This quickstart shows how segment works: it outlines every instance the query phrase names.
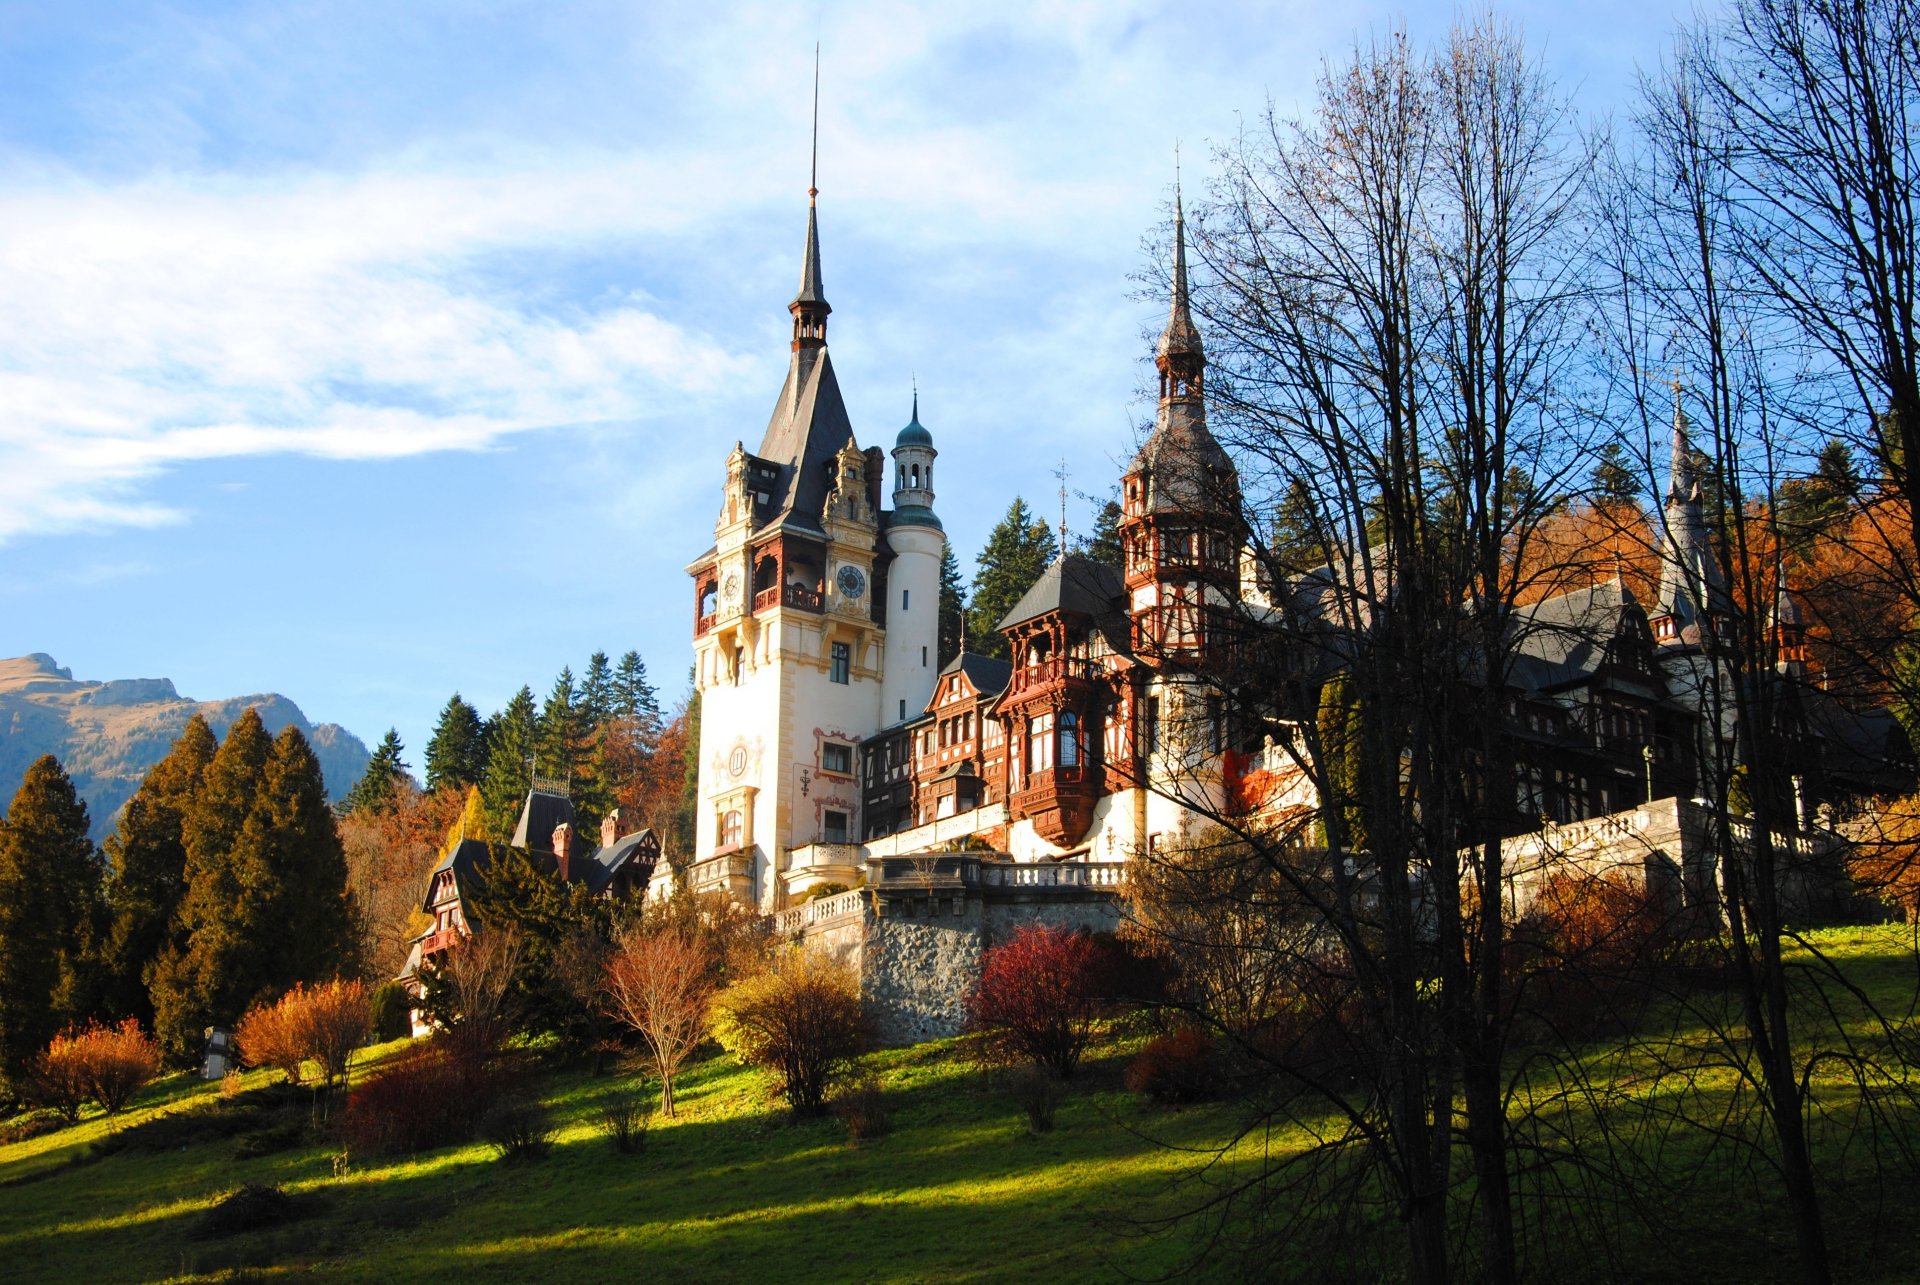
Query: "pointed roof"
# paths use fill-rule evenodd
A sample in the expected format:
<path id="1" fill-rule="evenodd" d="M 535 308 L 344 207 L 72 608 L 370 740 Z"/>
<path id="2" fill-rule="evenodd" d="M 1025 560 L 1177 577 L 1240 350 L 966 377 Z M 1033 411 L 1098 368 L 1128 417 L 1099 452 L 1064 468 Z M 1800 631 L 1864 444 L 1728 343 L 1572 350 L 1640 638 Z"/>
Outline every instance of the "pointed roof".
<path id="1" fill-rule="evenodd" d="M 1118 610 L 1125 595 L 1125 585 L 1120 573 L 1103 563 L 1078 553 L 1070 553 L 1055 559 L 995 628 L 1000 631 L 1053 612 L 1072 612 L 1098 619 Z"/>
<path id="2" fill-rule="evenodd" d="M 841 449 L 855 440 L 850 420 L 826 349 L 799 348 L 792 354 L 789 371 L 756 457 L 777 469 L 767 520 L 769 524 L 794 523 L 813 530 L 822 530 L 822 517 L 834 480 L 834 463 Z"/>
<path id="3" fill-rule="evenodd" d="M 1010 662 L 976 653 L 962 651 L 939 672 L 942 678 L 956 673 L 962 675 L 979 695 L 991 697 L 1004 690 L 1010 679 L 1012 668 Z"/>
<path id="4" fill-rule="evenodd" d="M 918 446 L 931 447 L 933 443 L 932 435 L 918 420 L 917 386 L 913 394 L 912 411 L 909 423 L 901 429 L 896 440 L 896 447 L 909 446 Z"/>
<path id="5" fill-rule="evenodd" d="M 1169 319 L 1157 346 L 1157 357 L 1162 360 L 1172 356 L 1188 356 L 1204 363 L 1204 353 L 1200 334 L 1192 319 L 1185 247 L 1183 206 L 1179 186 L 1176 182 L 1176 210 L 1174 240 L 1174 261 Z"/>
<path id="6" fill-rule="evenodd" d="M 806 242 L 799 288 L 792 303 L 817 305 L 821 310 L 827 312 L 832 311 L 824 296 L 821 278 L 819 241 L 817 226 L 817 214 L 814 197 L 810 194 L 809 200 Z"/>

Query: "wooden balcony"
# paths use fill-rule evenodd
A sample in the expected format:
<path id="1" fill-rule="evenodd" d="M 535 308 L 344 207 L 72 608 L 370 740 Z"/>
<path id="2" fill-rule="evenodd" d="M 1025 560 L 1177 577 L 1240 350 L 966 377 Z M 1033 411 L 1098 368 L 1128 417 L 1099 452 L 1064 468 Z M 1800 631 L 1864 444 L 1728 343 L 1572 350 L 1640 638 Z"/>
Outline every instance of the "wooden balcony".
<path id="1" fill-rule="evenodd" d="M 717 613 L 698 617 L 696 621 L 695 638 L 702 637 L 711 631 L 717 619 Z"/>

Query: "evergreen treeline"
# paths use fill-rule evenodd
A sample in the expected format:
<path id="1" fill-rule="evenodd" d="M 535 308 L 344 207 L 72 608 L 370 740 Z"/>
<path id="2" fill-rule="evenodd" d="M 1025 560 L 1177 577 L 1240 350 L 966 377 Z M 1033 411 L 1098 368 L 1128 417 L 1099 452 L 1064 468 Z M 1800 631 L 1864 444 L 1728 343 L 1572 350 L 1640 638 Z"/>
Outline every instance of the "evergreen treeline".
<path id="1" fill-rule="evenodd" d="M 203 719 L 195 716 L 132 797 L 102 853 L 88 839 L 88 814 L 58 760 L 48 755 L 33 764 L 0 824 L 0 1090 L 11 1094 L 28 1063 L 64 1027 L 96 1018 L 115 1021 L 130 1016 L 152 1026 L 171 1058 L 185 1063 L 199 1054 L 205 1026 L 232 1024 L 251 1003 L 352 969 L 357 965 L 343 849 L 314 752 L 296 727 L 270 739 L 256 712 L 249 709 L 218 744 Z"/>

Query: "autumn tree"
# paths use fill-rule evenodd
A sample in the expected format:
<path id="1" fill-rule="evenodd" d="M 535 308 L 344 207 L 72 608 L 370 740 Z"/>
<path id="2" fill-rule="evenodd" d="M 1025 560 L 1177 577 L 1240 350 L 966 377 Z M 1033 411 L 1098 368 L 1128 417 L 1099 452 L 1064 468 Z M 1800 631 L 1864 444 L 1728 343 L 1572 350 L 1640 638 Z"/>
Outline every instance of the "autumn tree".
<path id="1" fill-rule="evenodd" d="M 484 833 L 484 818 L 479 810 L 477 788 L 469 787 L 465 796 L 453 787 L 425 793 L 408 782 L 397 791 L 393 808 L 383 813 L 353 813 L 339 819 L 338 826 L 357 934 L 357 952 L 370 977 L 396 977 L 404 966 L 410 943 L 424 927 L 421 904 L 428 877 L 450 842 L 461 836 L 463 818 L 476 836 Z"/>
<path id="2" fill-rule="evenodd" d="M 166 756 L 151 768 L 122 812 L 113 834 L 106 840 L 108 925 L 105 942 L 106 1008 L 110 1013 L 130 1014 L 146 1025 L 154 1020 L 146 974 L 167 947 L 186 883 L 185 821 L 194 808 L 217 743 L 204 718 L 196 713 L 187 723 Z"/>
<path id="3" fill-rule="evenodd" d="M 644 1040 L 662 1087 L 662 1110 L 670 1117 L 674 1115 L 674 1079 L 685 1060 L 706 1037 L 709 1011 L 715 990 L 715 963 L 705 940 L 682 926 L 652 931 L 638 924 L 621 935 L 616 952 L 605 962 L 604 979 L 607 1000 L 618 1017 Z"/>
<path id="4" fill-rule="evenodd" d="M 103 923 L 102 867 L 90 838 L 88 813 L 56 757 L 45 754 L 30 765 L 0 825 L 0 1088 L 15 1087 L 35 1056 L 64 1025 L 92 1015 L 99 1002 L 101 986 L 95 955 Z"/>
<path id="5" fill-rule="evenodd" d="M 720 1041 L 746 1064 L 771 1071 L 776 1077 L 776 1089 L 787 1101 L 794 1117 L 816 1117 L 824 1112 L 827 1092 L 870 1041 L 857 978 L 850 967 L 821 953 L 795 947 L 778 952 L 766 968 L 732 984 L 716 1001 Z"/>

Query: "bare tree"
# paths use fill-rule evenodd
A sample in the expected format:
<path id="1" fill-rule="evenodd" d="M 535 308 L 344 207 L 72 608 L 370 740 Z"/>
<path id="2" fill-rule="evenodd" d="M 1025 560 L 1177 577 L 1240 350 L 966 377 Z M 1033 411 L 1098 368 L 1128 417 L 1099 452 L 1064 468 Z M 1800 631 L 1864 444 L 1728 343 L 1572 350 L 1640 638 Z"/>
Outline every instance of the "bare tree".
<path id="1" fill-rule="evenodd" d="M 646 1044 L 662 1085 L 662 1109 L 667 1116 L 675 1115 L 674 1080 L 682 1064 L 707 1036 L 709 1012 L 715 990 L 713 953 L 698 936 L 680 927 L 649 931 L 635 927 L 624 933 L 615 952 L 605 963 L 603 974 L 607 1000 L 618 1018 L 636 1032 Z"/>

